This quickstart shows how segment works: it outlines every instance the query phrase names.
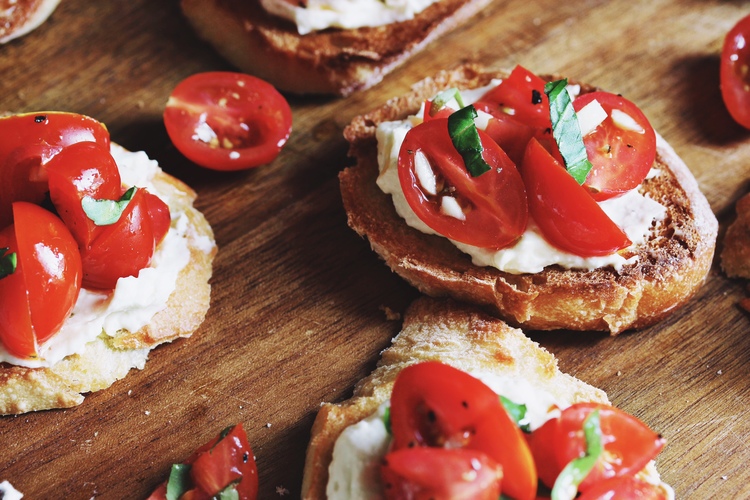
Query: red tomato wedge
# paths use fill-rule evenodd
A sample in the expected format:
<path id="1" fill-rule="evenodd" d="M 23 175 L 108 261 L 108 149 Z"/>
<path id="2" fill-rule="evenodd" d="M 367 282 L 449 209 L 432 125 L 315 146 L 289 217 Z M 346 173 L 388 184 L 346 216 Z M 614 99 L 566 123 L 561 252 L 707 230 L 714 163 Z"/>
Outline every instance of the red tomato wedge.
<path id="1" fill-rule="evenodd" d="M 668 500 L 665 492 L 659 487 L 641 480 L 633 476 L 620 476 L 607 479 L 593 485 L 589 488 L 580 496 L 576 500 L 611 500 L 615 499 L 622 500 Z"/>
<path id="2" fill-rule="evenodd" d="M 750 128 L 750 15 L 741 19 L 726 35 L 721 55 L 720 70 L 720 82 L 722 97 L 726 107 L 732 117 L 737 123 L 746 128 Z"/>
<path id="3" fill-rule="evenodd" d="M 35 358 L 39 347 L 58 331 L 73 309 L 81 287 L 81 259 L 76 242 L 62 220 L 50 212 L 36 205 L 25 202 L 15 202 L 13 206 L 14 223 L 0 232 L 0 248 L 8 248 L 17 254 L 17 266 L 15 272 L 0 280 L 0 340 L 9 353 L 20 358 Z"/>
<path id="4" fill-rule="evenodd" d="M 653 128 L 647 118 L 637 106 L 621 96 L 606 92 L 591 92 L 576 98 L 572 103 L 577 112 L 594 100 L 598 101 L 609 116 L 592 132 L 583 137 L 589 160 L 593 166 L 584 184 L 593 198 L 599 201 L 618 196 L 637 187 L 644 179 L 653 165 L 656 154 L 656 136 Z"/>
<path id="5" fill-rule="evenodd" d="M 520 65 L 514 68 L 510 75 L 497 86 L 490 90 L 476 102 L 475 107 L 498 117 L 509 116 L 519 123 L 539 130 L 543 130 L 551 127 L 551 123 L 549 111 L 549 100 L 544 91 L 545 81 Z"/>
<path id="6" fill-rule="evenodd" d="M 483 453 L 473 450 L 459 448 L 454 449 L 417 447 L 398 450 L 387 454 L 381 467 L 381 475 L 387 500 L 433 499 L 438 500 L 498 500 L 501 491 L 502 467 Z"/>
<path id="7" fill-rule="evenodd" d="M 399 179 L 408 204 L 421 220 L 441 235 L 460 242 L 484 248 L 499 249 L 510 245 L 518 239 L 526 228 L 528 213 L 525 191 L 522 180 L 514 164 L 496 143 L 480 130 L 479 135 L 483 149 L 482 156 L 492 169 L 476 177 L 472 177 L 467 170 L 462 158 L 453 145 L 448 130 L 448 119 L 436 117 L 409 130 L 400 149 L 398 164 Z M 452 212 L 445 210 L 448 203 L 456 209 Z M 426 186 L 432 180 L 434 185 Z"/>
<path id="8" fill-rule="evenodd" d="M 48 190 L 45 164 L 65 147 L 78 142 L 94 141 L 108 148 L 110 143 L 109 133 L 104 125 L 96 120 L 79 114 L 59 112 L 41 112 L 21 114 L 0 118 L 0 135 L 3 139 L 0 143 L 0 227 L 4 227 L 12 222 L 12 202 L 17 201 L 28 201 L 37 204 L 44 200 L 45 195 Z"/>
<path id="9" fill-rule="evenodd" d="M 497 394 L 479 380 L 448 365 L 436 362 L 426 362 L 407 367 L 401 371 L 394 385 L 391 400 L 391 425 L 393 436 L 393 450 L 415 447 L 460 448 L 480 451 L 502 466 L 504 479 L 501 492 L 517 500 L 532 500 L 536 494 L 537 478 L 532 456 L 522 433 L 504 409 Z"/>
<path id="10" fill-rule="evenodd" d="M 586 444 L 583 432 L 583 422 L 591 412 L 598 409 L 600 413 L 600 422 L 605 452 L 602 458 L 581 484 L 579 490 L 585 493 L 593 485 L 612 477 L 634 475 L 641 471 L 649 461 L 655 458 L 664 446 L 665 440 L 636 418 L 614 407 L 596 403 L 580 403 L 565 409 L 560 417 L 548 421 L 541 427 L 533 432 L 528 439 L 542 482 L 551 488 L 558 475 L 569 462 L 585 454 Z"/>
<path id="11" fill-rule="evenodd" d="M 530 213 L 548 242 L 561 250 L 585 257 L 609 255 L 630 245 L 630 241 L 626 235 L 609 217 L 593 199 L 536 139 L 532 139 L 527 147 L 521 172 L 528 193 Z"/>
<path id="12" fill-rule="evenodd" d="M 170 96 L 164 114 L 164 123 L 169 136 L 179 151 L 196 164 L 215 170 L 240 170 L 267 164 L 274 160 L 290 136 L 292 124 L 292 114 L 288 102 L 272 85 L 258 78 L 245 74 L 229 72 L 207 72 L 190 76 L 177 85 Z"/>

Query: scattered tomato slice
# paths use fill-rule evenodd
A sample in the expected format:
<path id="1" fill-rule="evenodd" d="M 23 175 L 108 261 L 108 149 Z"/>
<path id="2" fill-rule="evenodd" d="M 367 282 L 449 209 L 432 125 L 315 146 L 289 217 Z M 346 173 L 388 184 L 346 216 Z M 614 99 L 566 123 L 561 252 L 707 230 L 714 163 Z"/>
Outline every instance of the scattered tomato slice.
<path id="1" fill-rule="evenodd" d="M 267 164 L 274 160 L 290 136 L 292 124 L 292 114 L 288 102 L 272 85 L 258 78 L 245 74 L 229 72 L 207 72 L 190 76 L 177 85 L 170 96 L 164 114 L 164 122 L 169 136 L 178 150 L 190 160 L 201 166 L 217 170 L 240 170 Z"/>
<path id="2" fill-rule="evenodd" d="M 721 55 L 720 70 L 720 82 L 722 97 L 728 111 L 737 123 L 746 128 L 750 128 L 750 14 L 740 20 L 726 35 Z"/>

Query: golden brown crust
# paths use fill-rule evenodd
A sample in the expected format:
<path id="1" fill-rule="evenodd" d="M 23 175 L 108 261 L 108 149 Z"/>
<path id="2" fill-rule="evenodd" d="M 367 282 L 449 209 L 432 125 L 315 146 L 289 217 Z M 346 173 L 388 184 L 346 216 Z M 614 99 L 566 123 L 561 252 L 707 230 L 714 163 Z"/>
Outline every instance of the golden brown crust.
<path id="1" fill-rule="evenodd" d="M 521 332 L 471 306 L 464 306 L 447 299 L 440 300 L 421 298 L 412 304 L 405 314 L 402 331 L 394 338 L 392 346 L 384 351 L 375 371 L 356 385 L 352 398 L 339 404 L 323 404 L 312 428 L 303 477 L 302 499 L 326 499 L 325 491 L 334 444 L 343 429 L 373 414 L 381 403 L 388 399 L 397 374 L 406 366 L 423 361 L 437 360 L 469 372 L 481 372 L 527 381 L 537 389 L 549 392 L 558 400 L 570 404 L 584 401 L 609 402 L 604 392 L 560 371 L 553 355 L 528 338 Z"/>
<path id="2" fill-rule="evenodd" d="M 381 192 L 374 182 L 378 174 L 375 132 L 378 123 L 401 118 L 415 112 L 423 100 L 448 87 L 471 88 L 486 84 L 493 78 L 501 78 L 508 73 L 488 70 L 475 65 L 463 65 L 417 84 L 410 94 L 394 99 L 370 113 L 355 118 L 344 132 L 357 165 L 340 173 L 342 195 L 350 226 L 369 240 L 372 247 L 396 273 L 424 293 L 434 296 L 450 296 L 459 300 L 486 306 L 511 324 L 539 330 L 563 329 L 607 331 L 615 334 L 627 329 L 640 328 L 657 322 L 691 297 L 703 283 L 712 262 L 718 224 L 706 200 L 689 170 L 664 140 L 658 136 L 656 166 L 660 174 L 645 181 L 641 190 L 667 207 L 667 218 L 652 231 L 646 246 L 638 247 L 638 261 L 618 272 L 611 268 L 603 268 L 592 271 L 566 270 L 552 265 L 540 273 L 514 275 L 492 268 L 475 266 L 468 257 L 443 238 L 424 234 L 407 226 L 396 213 L 390 198 Z"/>
<path id="3" fill-rule="evenodd" d="M 728 227 L 723 240 L 723 249 L 721 253 L 721 266 L 725 273 L 730 277 L 738 277 L 750 279 L 750 193 L 742 197 L 736 204 L 736 218 Z"/>
<path id="4" fill-rule="evenodd" d="M 182 10 L 200 37 L 211 43 L 223 57 L 240 69 L 265 79 L 281 90 L 301 94 L 322 94 L 347 95 L 380 82 L 385 75 L 434 40 L 458 26 L 488 5 L 492 0 L 440 0 L 411 20 L 379 27 L 352 29 L 330 29 L 303 35 L 298 34 L 295 26 L 290 22 L 267 13 L 257 0 L 181 0 Z"/>
<path id="5" fill-rule="evenodd" d="M 160 171 L 152 181 L 171 207 L 187 213 L 192 233 L 188 240 L 191 257 L 189 264 L 179 272 L 175 290 L 169 297 L 166 308 L 156 314 L 148 325 L 136 332 L 120 331 L 113 338 L 103 334 L 88 344 L 82 353 L 69 356 L 49 368 L 27 368 L 0 363 L 0 414 L 16 414 L 47 409 L 68 408 L 78 405 L 83 401 L 83 394 L 104 389 L 126 376 L 131 368 L 143 369 L 151 348 L 176 338 L 190 336 L 201 324 L 209 307 L 212 264 L 216 251 L 212 230 L 203 215 L 192 206 L 196 194 L 181 181 Z M 197 244 L 202 239 L 212 245 Z"/>
<path id="6" fill-rule="evenodd" d="M 48 18 L 58 5 L 60 0 L 0 0 L 0 43 L 5 43 L 13 39 L 26 34 L 39 26 Z"/>

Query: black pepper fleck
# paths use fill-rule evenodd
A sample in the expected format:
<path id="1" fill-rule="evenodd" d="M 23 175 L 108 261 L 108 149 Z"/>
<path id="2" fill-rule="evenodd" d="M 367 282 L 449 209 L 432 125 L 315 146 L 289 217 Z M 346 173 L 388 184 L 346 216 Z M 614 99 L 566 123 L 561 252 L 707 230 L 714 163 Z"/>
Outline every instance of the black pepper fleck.
<path id="1" fill-rule="evenodd" d="M 532 89 L 532 94 L 531 103 L 534 105 L 541 104 L 542 102 L 542 98 L 541 94 L 538 90 L 534 89 Z"/>
<path id="2" fill-rule="evenodd" d="M 34 119 L 35 123 L 42 123 L 46 121 L 47 120 L 47 116 L 45 115 L 36 115 Z"/>

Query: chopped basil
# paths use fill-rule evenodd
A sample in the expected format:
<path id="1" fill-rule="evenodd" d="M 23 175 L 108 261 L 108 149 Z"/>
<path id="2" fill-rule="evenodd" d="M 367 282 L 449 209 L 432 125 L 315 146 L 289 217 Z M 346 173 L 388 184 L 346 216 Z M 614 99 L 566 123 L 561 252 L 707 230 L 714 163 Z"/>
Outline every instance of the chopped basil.
<path id="1" fill-rule="evenodd" d="M 440 92 L 432 100 L 431 114 L 433 114 L 441 109 L 449 102 L 453 99 L 455 99 L 461 109 L 465 106 L 460 92 L 457 88 L 450 88 Z"/>
<path id="2" fill-rule="evenodd" d="M 477 112 L 473 106 L 469 105 L 451 114 L 448 118 L 448 128 L 452 143 L 463 159 L 467 170 L 474 178 L 490 170 L 491 167 L 486 163 L 482 156 L 483 149 L 474 120 L 477 116 Z"/>
<path id="3" fill-rule="evenodd" d="M 500 400 L 503 406 L 509 415 L 520 429 L 526 433 L 531 433 L 530 423 L 527 417 L 527 406 L 524 404 L 517 404 L 504 396 L 500 395 Z"/>
<path id="4" fill-rule="evenodd" d="M 15 272 L 17 265 L 17 255 L 15 252 L 7 253 L 11 248 L 5 247 L 0 249 L 0 279 L 1 279 Z"/>
<path id="5" fill-rule="evenodd" d="M 383 415 L 382 418 L 383 423 L 388 434 L 390 435 L 392 434 L 391 419 L 390 410 L 390 406 L 389 406 L 387 407 L 386 407 Z"/>
<path id="6" fill-rule="evenodd" d="M 130 201 L 133 197 L 137 189 L 136 187 L 132 187 L 123 194 L 120 200 L 98 200 L 86 195 L 82 200 L 82 207 L 87 216 L 98 226 L 110 225 L 117 222 Z"/>
<path id="7" fill-rule="evenodd" d="M 236 483 L 232 483 L 229 485 L 212 498 L 212 500 L 239 500 L 239 494 L 236 489 Z"/>
<path id="8" fill-rule="evenodd" d="M 190 475 L 191 465 L 185 464 L 173 464 L 167 484 L 166 491 L 166 500 L 177 500 L 187 491 L 192 488 L 192 485 Z"/>
<path id="9" fill-rule="evenodd" d="M 565 163 L 566 169 L 576 180 L 580 185 L 584 183 L 591 169 L 592 165 L 588 159 L 580 128 L 570 96 L 566 89 L 567 79 L 547 83 L 544 89 L 549 98 L 550 106 L 550 114 L 553 135 Z"/>
<path id="10" fill-rule="evenodd" d="M 596 463 L 604 452 L 604 446 L 602 440 L 602 435 L 599 410 L 595 410 L 584 420 L 583 427 L 586 443 L 586 451 L 584 456 L 575 459 L 568 463 L 557 478 L 553 487 L 551 496 L 552 500 L 572 500 L 576 496 L 578 487 L 594 467 Z"/>

